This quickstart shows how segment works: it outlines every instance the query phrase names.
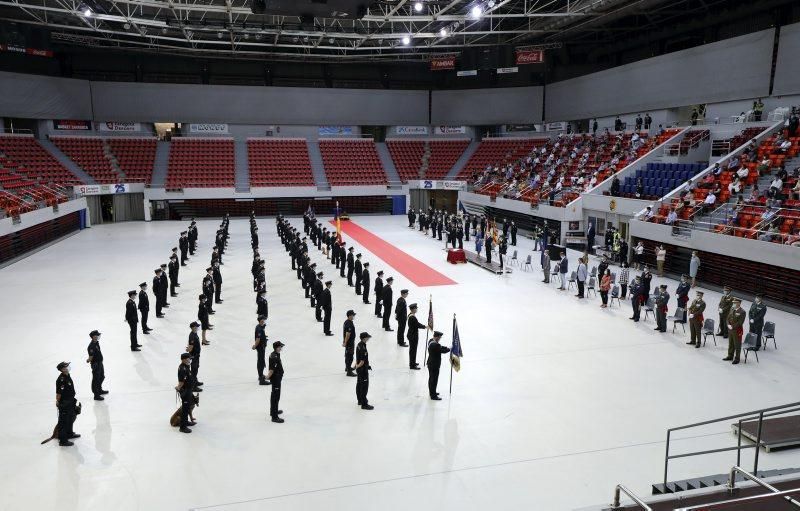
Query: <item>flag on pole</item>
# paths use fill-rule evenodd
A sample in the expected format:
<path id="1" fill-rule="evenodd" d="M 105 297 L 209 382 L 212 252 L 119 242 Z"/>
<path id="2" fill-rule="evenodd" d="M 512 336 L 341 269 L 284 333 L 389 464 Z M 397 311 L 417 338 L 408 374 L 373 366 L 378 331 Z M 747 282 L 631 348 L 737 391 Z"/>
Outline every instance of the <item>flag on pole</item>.
<path id="1" fill-rule="evenodd" d="M 455 316 L 454 315 L 453 322 L 453 328 L 452 341 L 451 354 L 450 358 L 453 369 L 458 372 L 461 368 L 460 364 L 460 360 L 463 356 L 459 333 Z"/>
<path id="2" fill-rule="evenodd" d="M 432 308 L 432 300 L 430 300 L 429 303 L 429 312 L 427 325 L 432 331 L 434 328 L 434 318 Z"/>
<path id="3" fill-rule="evenodd" d="M 334 217 L 336 228 L 336 233 L 337 243 L 342 244 L 341 229 L 341 222 L 339 212 L 340 211 L 338 201 L 336 201 L 335 211 L 334 209 L 335 217 Z"/>
<path id="4" fill-rule="evenodd" d="M 458 208 L 460 212 L 464 215 L 468 214 L 468 213 L 462 202 L 462 201 L 459 200 L 458 203 Z"/>
<path id="5" fill-rule="evenodd" d="M 492 228 L 491 232 L 493 241 L 496 244 L 500 243 L 499 242 L 498 237 L 498 233 L 496 223 L 496 221 L 492 221 Z"/>

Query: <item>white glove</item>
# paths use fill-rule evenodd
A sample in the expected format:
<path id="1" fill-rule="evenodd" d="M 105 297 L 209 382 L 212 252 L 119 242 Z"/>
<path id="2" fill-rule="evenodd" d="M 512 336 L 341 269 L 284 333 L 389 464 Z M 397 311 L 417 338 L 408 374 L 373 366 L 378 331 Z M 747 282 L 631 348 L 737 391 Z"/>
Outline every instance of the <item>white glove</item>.
<path id="1" fill-rule="evenodd" d="M 754 320 L 752 319 L 750 319 L 750 323 L 754 323 Z"/>
<path id="2" fill-rule="evenodd" d="M 723 311 L 720 307 L 719 312 L 721 315 L 723 312 Z"/>
<path id="3" fill-rule="evenodd" d="M 694 314 L 689 314 L 689 318 L 691 319 L 694 318 Z"/>

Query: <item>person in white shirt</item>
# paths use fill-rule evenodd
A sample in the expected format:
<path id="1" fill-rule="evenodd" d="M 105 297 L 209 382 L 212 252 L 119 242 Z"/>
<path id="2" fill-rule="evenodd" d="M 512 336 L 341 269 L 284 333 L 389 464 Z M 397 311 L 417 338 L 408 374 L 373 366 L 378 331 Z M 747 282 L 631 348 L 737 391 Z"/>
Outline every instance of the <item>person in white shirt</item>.
<path id="1" fill-rule="evenodd" d="M 737 175 L 734 180 L 728 186 L 729 193 L 732 195 L 736 195 L 740 193 L 742 189 L 742 183 L 738 175 Z"/>
<path id="2" fill-rule="evenodd" d="M 652 209 L 652 207 L 648 206 L 646 209 L 645 217 L 645 221 L 649 221 L 654 217 L 654 213 Z"/>
<path id="3" fill-rule="evenodd" d="M 664 245 L 659 245 L 659 246 L 656 252 L 657 267 L 658 275 L 659 277 L 663 277 L 663 270 L 665 262 L 666 255 L 666 251 L 663 246 Z"/>
<path id="4" fill-rule="evenodd" d="M 776 175 L 770 185 L 770 189 L 768 191 L 768 195 L 771 197 L 777 197 L 783 187 L 783 183 L 780 177 Z"/>
<path id="5" fill-rule="evenodd" d="M 634 250 L 635 260 L 634 258 L 635 269 L 637 270 L 641 269 L 644 249 L 644 245 L 642 241 L 639 241 L 637 245 Z"/>
<path id="6" fill-rule="evenodd" d="M 713 207 L 716 202 L 716 196 L 712 190 L 711 192 L 709 192 L 707 196 L 706 196 L 703 204 L 705 209 L 709 209 L 713 208 Z"/>
<path id="7" fill-rule="evenodd" d="M 665 222 L 666 224 L 670 225 L 674 224 L 677 220 L 677 214 L 675 210 L 676 209 L 670 209 Z"/>
<path id="8" fill-rule="evenodd" d="M 784 153 L 788 151 L 791 147 L 791 141 L 789 140 L 784 140 L 780 145 L 778 150 Z"/>
<path id="9" fill-rule="evenodd" d="M 747 167 L 743 166 L 736 171 L 736 175 L 741 179 L 743 180 L 747 178 L 749 174 L 749 170 Z"/>

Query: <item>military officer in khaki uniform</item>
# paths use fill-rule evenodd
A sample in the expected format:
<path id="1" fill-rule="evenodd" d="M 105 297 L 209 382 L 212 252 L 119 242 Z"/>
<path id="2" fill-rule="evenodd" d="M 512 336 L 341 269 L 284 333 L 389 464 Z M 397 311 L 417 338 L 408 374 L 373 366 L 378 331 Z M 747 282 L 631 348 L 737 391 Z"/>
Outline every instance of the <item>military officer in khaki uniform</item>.
<path id="1" fill-rule="evenodd" d="M 728 356 L 722 360 L 730 361 L 734 364 L 738 364 L 740 360 L 743 327 L 746 317 L 746 313 L 741 306 L 741 299 L 737 298 L 732 298 L 733 305 L 726 319 L 726 325 L 728 328 L 728 337 L 729 341 Z"/>
<path id="2" fill-rule="evenodd" d="M 690 341 L 686 344 L 694 345 L 696 349 L 701 347 L 701 336 L 704 319 L 703 315 L 706 305 L 703 299 L 703 291 L 696 291 L 696 298 L 692 301 L 687 310 L 688 314 L 690 329 Z"/>
<path id="3" fill-rule="evenodd" d="M 719 332 L 716 334 L 724 337 L 728 337 L 727 318 L 730 312 L 733 298 L 731 294 L 731 288 L 726 285 L 723 289 L 723 293 L 719 303 Z"/>

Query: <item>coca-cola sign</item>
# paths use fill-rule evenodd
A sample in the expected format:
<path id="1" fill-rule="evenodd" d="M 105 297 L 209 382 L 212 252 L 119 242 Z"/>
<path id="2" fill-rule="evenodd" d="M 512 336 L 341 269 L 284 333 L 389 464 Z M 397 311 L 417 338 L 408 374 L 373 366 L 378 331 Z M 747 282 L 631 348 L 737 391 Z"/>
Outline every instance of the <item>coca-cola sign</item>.
<path id="1" fill-rule="evenodd" d="M 532 64 L 536 64 L 543 63 L 543 50 L 517 49 L 516 52 L 516 65 Z"/>

